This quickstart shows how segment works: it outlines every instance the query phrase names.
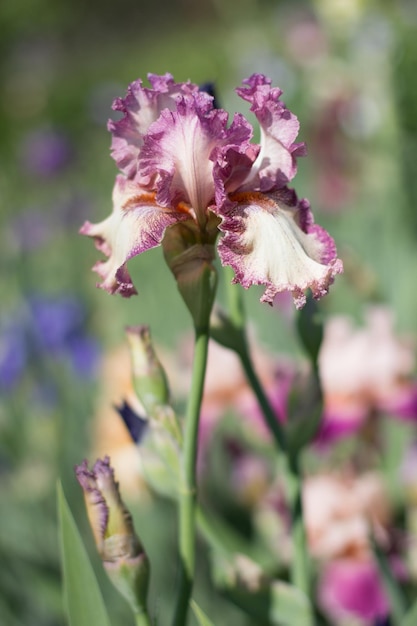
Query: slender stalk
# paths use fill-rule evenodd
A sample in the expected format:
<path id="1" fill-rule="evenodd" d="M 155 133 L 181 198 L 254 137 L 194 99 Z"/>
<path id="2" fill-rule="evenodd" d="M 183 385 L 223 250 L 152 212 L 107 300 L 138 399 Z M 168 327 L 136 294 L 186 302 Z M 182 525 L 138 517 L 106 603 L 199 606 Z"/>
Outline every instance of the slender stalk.
<path id="1" fill-rule="evenodd" d="M 285 433 L 277 417 L 276 413 L 271 406 L 268 398 L 257 375 L 248 351 L 246 350 L 239 354 L 242 366 L 245 372 L 246 377 L 251 387 L 255 394 L 261 409 L 265 421 L 273 437 L 278 449 L 285 455 L 287 454 L 287 446 Z"/>
<path id="2" fill-rule="evenodd" d="M 234 325 L 235 330 L 239 330 L 241 334 L 240 347 L 238 353 L 247 379 L 256 396 L 266 424 L 282 457 L 284 467 L 286 491 L 291 511 L 291 532 L 294 550 L 291 565 L 291 580 L 294 585 L 309 596 L 310 588 L 310 582 L 309 561 L 307 551 L 307 543 L 303 518 L 302 497 L 302 479 L 299 464 L 299 454 L 291 454 L 284 429 L 279 421 L 275 412 L 272 407 L 256 372 L 250 355 L 245 330 L 245 315 L 240 289 L 232 285 L 228 291 L 228 301 L 230 318 Z"/>
<path id="3" fill-rule="evenodd" d="M 307 540 L 306 535 L 303 516 L 302 495 L 302 477 L 300 472 L 298 455 L 288 458 L 288 463 L 286 469 L 286 481 L 287 497 L 289 498 L 291 511 L 291 529 L 293 548 L 290 570 L 290 578 L 292 583 L 309 597 L 310 593 L 310 564 L 308 556 Z"/>
<path id="4" fill-rule="evenodd" d="M 174 617 L 173 626 L 182 626 L 186 624 L 189 602 L 192 590 L 195 566 L 195 537 L 196 515 L 196 464 L 198 428 L 206 368 L 208 350 L 209 332 L 207 327 L 206 329 L 196 329 L 193 367 L 191 388 L 186 415 L 181 471 L 181 481 L 179 497 L 179 541 L 180 563 L 180 580 Z"/>
<path id="5" fill-rule="evenodd" d="M 394 626 L 400 626 L 404 623 L 404 619 L 407 613 L 407 604 L 405 596 L 401 587 L 393 574 L 392 567 L 387 557 L 377 544 L 374 537 L 371 534 L 370 539 L 371 545 L 376 563 L 386 592 L 390 601 L 391 613 L 391 619 Z"/>
<path id="6" fill-rule="evenodd" d="M 309 591 L 309 563 L 307 555 L 307 545 L 303 518 L 302 497 L 302 480 L 300 471 L 298 455 L 292 455 L 288 449 L 285 433 L 273 410 L 257 375 L 248 352 L 240 353 L 240 359 L 249 383 L 254 391 L 263 414 L 264 420 L 283 458 L 285 477 L 286 491 L 291 511 L 291 531 L 294 551 L 291 563 L 291 582 L 308 595 Z"/>

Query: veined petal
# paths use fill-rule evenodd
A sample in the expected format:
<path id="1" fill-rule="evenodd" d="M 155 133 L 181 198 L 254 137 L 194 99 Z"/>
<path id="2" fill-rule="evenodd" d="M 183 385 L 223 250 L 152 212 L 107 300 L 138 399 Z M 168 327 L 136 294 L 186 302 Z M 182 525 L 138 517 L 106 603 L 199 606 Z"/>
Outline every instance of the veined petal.
<path id="1" fill-rule="evenodd" d="M 97 262 L 93 268 L 102 278 L 102 282 L 97 285 L 111 293 L 119 293 L 123 296 L 128 297 L 137 293 L 126 266 L 127 261 L 133 257 L 160 244 L 163 238 L 166 228 L 175 223 L 189 219 L 190 215 L 185 210 L 161 207 L 155 202 L 155 195 L 142 190 L 138 185 L 119 175 L 116 179 L 113 195 L 113 211 L 108 218 L 98 224 L 85 223 L 79 232 L 95 239 L 97 248 L 107 256 L 108 260 Z"/>
<path id="2" fill-rule="evenodd" d="M 103 495 L 98 487 L 95 474 L 89 470 L 87 460 L 84 460 L 80 465 L 75 468 L 77 479 L 81 486 L 84 492 L 87 507 L 87 511 L 90 523 L 98 550 L 101 555 L 103 548 L 104 540 L 107 528 L 109 517 L 109 509 Z"/>
<path id="3" fill-rule="evenodd" d="M 254 162 L 255 161 L 260 149 L 258 145 L 250 143 L 252 136 L 252 127 L 242 115 L 235 113 L 232 123 L 227 132 L 227 144 L 215 148 L 211 155 L 211 159 L 214 163 L 213 173 L 215 184 L 215 198 L 217 207 L 221 207 L 227 199 L 227 194 L 235 192 L 248 177 Z"/>
<path id="4" fill-rule="evenodd" d="M 149 128 L 140 157 L 140 174 L 151 181 L 151 186 L 156 186 L 158 203 L 164 206 L 171 206 L 183 201 L 193 209 L 198 223 L 205 223 L 207 207 L 215 201 L 215 182 L 213 172 L 215 160 L 217 168 L 225 166 L 228 170 L 224 177 L 230 178 L 232 174 L 226 163 L 222 162 L 222 151 L 233 150 L 245 153 L 242 144 L 249 147 L 250 127 L 243 118 L 235 118 L 231 126 L 227 128 L 228 115 L 223 109 L 213 109 L 213 98 L 205 93 L 200 92 L 179 100 L 175 111 L 163 111 L 158 120 Z M 246 164 L 246 174 L 251 164 L 243 153 L 242 157 Z"/>
<path id="5" fill-rule="evenodd" d="M 335 275 L 342 272 L 342 262 L 334 256 L 334 244 L 325 231 L 313 229 L 312 218 L 305 215 L 309 210 L 307 202 L 297 202 L 295 194 L 288 189 L 283 192 L 267 195 L 255 192 L 251 193 L 238 193 L 230 198 L 236 203 L 223 209 L 223 221 L 219 227 L 224 233 L 218 247 L 220 257 L 223 264 L 231 266 L 235 273 L 234 281 L 247 288 L 254 284 L 262 284 L 267 286 L 260 301 L 272 304 L 275 295 L 282 291 L 291 291 L 297 308 L 302 308 L 306 300 L 305 291 L 310 288 L 315 298 L 319 298 L 327 293 Z M 309 226 L 307 232 L 301 228 L 301 223 Z"/>
<path id="6" fill-rule="evenodd" d="M 259 121 L 261 132 L 261 149 L 250 174 L 242 189 L 248 190 L 253 189 L 265 192 L 278 189 L 287 184 L 295 175 L 297 170 L 296 157 L 303 156 L 306 152 L 304 143 L 294 143 L 300 129 L 297 117 L 288 110 L 280 99 L 282 92 L 279 88 L 271 88 L 271 80 L 260 74 L 254 74 L 243 82 L 246 86 L 236 89 L 239 96 L 251 103 L 251 109 Z"/>
<path id="7" fill-rule="evenodd" d="M 112 155 L 121 171 L 129 178 L 133 178 L 137 172 L 137 160 L 143 144 L 143 139 L 149 127 L 159 116 L 162 110 L 167 109 L 173 110 L 179 97 L 188 95 L 198 90 L 197 86 L 189 82 L 185 83 L 175 83 L 173 78 L 169 73 L 162 76 L 149 74 L 148 78 L 152 88 L 145 88 L 140 79 L 130 84 L 125 98 L 117 98 L 113 104 L 113 109 L 123 113 L 122 119 L 118 121 L 109 120 L 108 128 L 112 133 Z"/>
<path id="8" fill-rule="evenodd" d="M 132 518 L 121 498 L 118 484 L 115 479 L 114 471 L 110 464 L 110 458 L 98 459 L 90 471 L 86 459 L 80 465 L 75 467 L 76 477 L 83 490 L 89 519 L 100 555 L 105 564 L 137 557 L 143 550 L 134 530 Z"/>

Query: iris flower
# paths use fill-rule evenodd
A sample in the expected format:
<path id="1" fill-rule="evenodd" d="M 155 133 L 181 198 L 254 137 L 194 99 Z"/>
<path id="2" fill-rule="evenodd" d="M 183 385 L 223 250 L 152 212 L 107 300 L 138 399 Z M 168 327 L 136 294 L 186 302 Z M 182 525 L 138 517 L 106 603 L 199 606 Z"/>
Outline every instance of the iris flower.
<path id="1" fill-rule="evenodd" d="M 113 108 L 123 114 L 121 120 L 108 122 L 112 138 L 112 155 L 121 173 L 117 175 L 113 195 L 113 211 L 108 218 L 97 224 L 85 223 L 80 232 L 94 238 L 97 246 L 108 258 L 93 267 L 102 279 L 99 286 L 110 292 L 127 297 L 137 293 L 127 269 L 129 259 L 163 243 L 167 229 L 179 224 L 192 234 L 196 243 L 210 248 L 218 238 L 217 250 L 222 264 L 234 269 L 234 281 L 246 288 L 257 283 L 266 287 L 260 300 L 271 304 L 276 294 L 283 291 L 290 291 L 298 308 L 304 305 L 308 288 L 316 299 L 326 294 L 336 274 L 342 272 L 342 263 L 337 257 L 334 242 L 325 230 L 315 224 L 308 201 L 298 199 L 296 193 L 287 186 L 297 172 L 297 157 L 305 154 L 305 144 L 295 142 L 299 129 L 299 122 L 280 100 L 282 91 L 261 74 L 254 74 L 237 89 L 238 95 L 248 102 L 260 125 L 260 144 L 252 142 L 253 128 L 243 115 L 236 113 L 229 125 L 227 112 L 214 106 L 213 98 L 190 82 L 176 83 L 171 75 L 160 76 L 149 74 L 150 89 L 138 79 L 129 86 L 126 97 L 114 100 Z"/>
<path id="2" fill-rule="evenodd" d="M 114 562 L 122 558 L 136 558 L 144 552 L 135 533 L 131 516 L 121 499 L 118 484 L 115 479 L 114 471 L 110 464 L 109 456 L 102 459 L 98 459 L 90 471 L 86 459 L 79 465 L 75 467 L 76 477 L 83 490 L 89 519 L 98 551 L 104 561 Z"/>

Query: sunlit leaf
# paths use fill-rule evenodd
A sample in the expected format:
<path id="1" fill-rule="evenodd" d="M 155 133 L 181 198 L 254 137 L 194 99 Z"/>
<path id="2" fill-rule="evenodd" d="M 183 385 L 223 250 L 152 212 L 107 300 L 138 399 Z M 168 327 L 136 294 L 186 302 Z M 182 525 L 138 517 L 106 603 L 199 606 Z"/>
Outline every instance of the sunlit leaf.
<path id="1" fill-rule="evenodd" d="M 71 512 L 63 492 L 62 486 L 58 484 L 58 510 L 60 526 L 60 536 L 65 605 L 70 626 L 110 626 L 109 618 L 95 574 Z"/>
<path id="2" fill-rule="evenodd" d="M 412 606 L 407 612 L 403 618 L 400 623 L 400 626 L 415 626 L 417 623 L 417 599 Z"/>
<path id="3" fill-rule="evenodd" d="M 274 581 L 271 585 L 271 590 L 270 619 L 273 624 L 279 626 L 292 626 L 296 624 L 299 626 L 313 626 L 313 615 L 311 606 L 306 596 L 297 588 L 281 581 Z"/>
<path id="4" fill-rule="evenodd" d="M 213 622 L 210 620 L 194 600 L 192 600 L 190 604 L 191 604 L 192 609 L 199 625 L 200 626 L 214 626 Z"/>

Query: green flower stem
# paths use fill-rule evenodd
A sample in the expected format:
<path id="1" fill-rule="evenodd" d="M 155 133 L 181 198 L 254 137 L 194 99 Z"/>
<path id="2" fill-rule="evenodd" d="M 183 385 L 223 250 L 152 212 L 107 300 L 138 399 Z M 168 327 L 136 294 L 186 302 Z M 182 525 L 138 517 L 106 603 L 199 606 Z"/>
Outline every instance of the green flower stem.
<path id="1" fill-rule="evenodd" d="M 310 566 L 305 528 L 303 516 L 302 495 L 302 478 L 299 466 L 299 460 L 298 455 L 288 458 L 286 473 L 286 483 L 287 495 L 290 502 L 292 523 L 291 528 L 293 551 L 291 562 L 290 577 L 292 583 L 309 597 L 310 595 Z"/>
<path id="2" fill-rule="evenodd" d="M 191 389 L 186 414 L 181 471 L 181 480 L 179 498 L 179 541 L 180 563 L 180 580 L 174 617 L 173 626 L 182 626 L 186 624 L 188 608 L 192 590 L 195 566 L 195 537 L 196 515 L 196 465 L 198 428 L 206 368 L 208 350 L 209 334 L 208 328 L 196 329 L 194 357 Z"/>
<path id="3" fill-rule="evenodd" d="M 298 454 L 290 454 L 288 448 L 284 430 L 277 418 L 276 414 L 272 408 L 253 366 L 249 353 L 246 351 L 239 354 L 247 378 L 256 396 L 262 411 L 264 419 L 273 437 L 277 447 L 281 453 L 284 466 L 286 489 L 291 511 L 291 531 L 294 550 L 291 562 L 291 580 L 293 584 L 309 596 L 309 563 L 307 555 L 307 545 L 303 518 L 302 501 L 302 481 L 299 464 Z"/>
<path id="4" fill-rule="evenodd" d="M 310 572 L 302 504 L 302 479 L 300 470 L 298 454 L 291 454 L 283 427 L 278 420 L 254 368 L 250 354 L 245 329 L 245 314 L 240 289 L 236 286 L 231 286 L 228 291 L 228 300 L 230 319 L 233 324 L 234 330 L 240 334 L 237 351 L 248 381 L 256 396 L 266 424 L 282 457 L 284 468 L 287 496 L 290 504 L 292 524 L 291 531 L 294 550 L 291 565 L 291 580 L 294 585 L 309 596 L 310 592 Z"/>
<path id="5" fill-rule="evenodd" d="M 285 433 L 279 421 L 275 412 L 272 408 L 257 375 L 248 351 L 247 349 L 238 353 L 247 379 L 251 387 L 255 394 L 261 409 L 265 421 L 274 439 L 278 449 L 285 455 L 287 454 L 287 446 Z"/>
<path id="6" fill-rule="evenodd" d="M 386 592 L 390 602 L 392 622 L 394 626 L 400 626 L 404 623 L 407 610 L 407 604 L 405 596 L 400 585 L 394 576 L 391 565 L 387 557 L 377 544 L 374 537 L 371 534 L 370 541 L 376 563 Z"/>

